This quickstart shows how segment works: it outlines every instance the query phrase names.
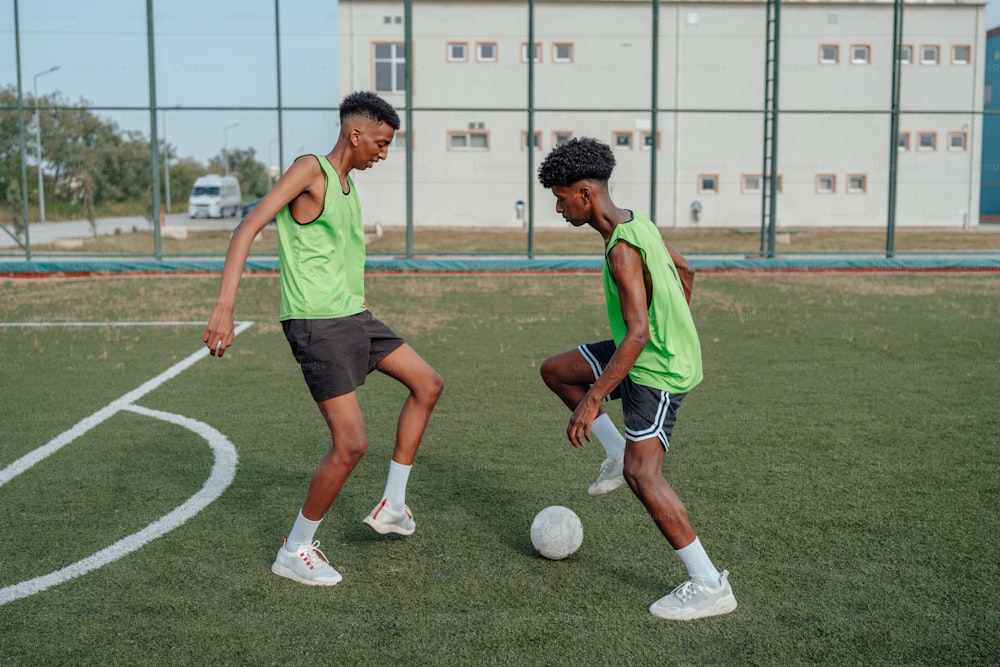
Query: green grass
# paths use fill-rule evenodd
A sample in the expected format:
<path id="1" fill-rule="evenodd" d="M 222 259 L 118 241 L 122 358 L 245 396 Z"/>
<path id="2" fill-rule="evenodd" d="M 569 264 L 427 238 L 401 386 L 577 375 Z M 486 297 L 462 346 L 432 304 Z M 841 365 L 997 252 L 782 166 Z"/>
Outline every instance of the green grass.
<path id="1" fill-rule="evenodd" d="M 0 664 L 266 664 L 298 662 L 341 665 L 842 664 L 995 664 L 1000 661 L 1000 486 L 997 462 L 1000 443 L 1000 316 L 995 275 L 705 274 L 696 281 L 693 309 L 702 339 L 707 380 L 685 400 L 665 466 L 713 560 L 728 570 L 740 607 L 732 615 L 686 624 L 656 621 L 645 608 L 684 579 L 683 567 L 626 488 L 596 500 L 585 495 L 602 459 L 597 446 L 575 451 L 564 439 L 568 412 L 543 387 L 536 368 L 545 356 L 607 335 L 598 275 L 369 276 L 371 307 L 440 370 L 448 383 L 411 476 L 408 498 L 419 526 L 412 538 L 378 537 L 360 522 L 382 492 L 402 390 L 376 374 L 360 392 L 372 445 L 316 536 L 346 580 L 332 589 L 305 588 L 269 574 L 268 567 L 302 500 L 309 475 L 326 446 L 327 433 L 276 324 L 278 286 L 275 276 L 244 278 L 236 317 L 256 321 L 224 359 L 203 359 L 137 403 L 204 421 L 230 437 L 241 459 L 233 486 L 190 522 L 114 564 L 0 608 Z M 141 528 L 195 492 L 208 476 L 212 456 L 202 440 L 182 428 L 122 412 L 0 489 L 0 587 L 62 567 Z M 5 408 L 0 468 L 192 353 L 200 345 L 200 326 L 158 328 L 0 329 L 0 382 Z M 218 277 L 176 277 L 0 282 L 5 320 L 204 320 L 215 298 Z M 551 503 L 573 507 L 585 525 L 584 547 L 566 561 L 548 562 L 534 555 L 527 532 L 534 513 Z"/>
<path id="2" fill-rule="evenodd" d="M 419 255 L 459 255 L 476 254 L 527 255 L 528 237 L 525 231 L 416 228 L 413 237 L 413 253 Z M 775 246 L 778 254 L 803 253 L 884 253 L 886 244 L 885 230 L 831 229 L 789 230 Z M 1000 250 L 1000 227 L 985 225 L 975 231 L 899 228 L 895 235 L 894 250 L 901 253 L 947 251 L 996 253 Z M 752 229 L 710 229 L 662 229 L 663 236 L 685 254 L 756 254 L 760 248 L 759 232 Z M 152 255 L 154 251 L 154 235 L 149 231 L 84 239 L 82 248 L 66 252 L 56 251 L 51 244 L 33 244 L 32 253 L 132 255 Z M 600 252 L 593 235 L 582 230 L 562 229 L 543 229 L 536 232 L 533 250 L 538 255 L 593 255 Z M 162 238 L 161 247 L 164 256 L 208 255 L 217 256 L 225 254 L 230 238 L 230 231 L 190 231 L 186 240 Z M 408 250 L 405 229 L 389 228 L 380 239 L 371 239 L 367 251 L 372 255 L 403 255 Z M 252 248 L 253 255 L 274 255 L 278 252 L 274 227 L 268 227 Z M 12 249 L 8 254 L 19 254 Z"/>

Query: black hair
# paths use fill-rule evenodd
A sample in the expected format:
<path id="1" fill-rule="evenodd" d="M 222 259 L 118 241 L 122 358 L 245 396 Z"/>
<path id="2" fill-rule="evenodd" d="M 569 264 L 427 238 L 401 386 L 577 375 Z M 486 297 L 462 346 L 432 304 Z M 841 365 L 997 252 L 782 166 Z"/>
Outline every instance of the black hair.
<path id="1" fill-rule="evenodd" d="M 361 116 L 377 123 L 386 123 L 396 130 L 400 129 L 400 119 L 393 106 L 371 91 L 357 91 L 344 98 L 339 108 L 340 122 L 351 116 Z"/>
<path id="2" fill-rule="evenodd" d="M 570 186 L 581 180 L 592 179 L 606 183 L 609 179 L 615 165 L 615 156 L 608 145 L 593 138 L 575 138 L 551 151 L 539 166 L 538 175 L 541 185 L 546 188 Z"/>

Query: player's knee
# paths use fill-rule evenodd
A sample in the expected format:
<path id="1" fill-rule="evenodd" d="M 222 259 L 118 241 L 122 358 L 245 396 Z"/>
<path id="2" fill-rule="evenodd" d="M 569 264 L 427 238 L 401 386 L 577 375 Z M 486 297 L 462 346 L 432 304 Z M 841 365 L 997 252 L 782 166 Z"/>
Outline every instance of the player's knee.
<path id="1" fill-rule="evenodd" d="M 542 380 L 550 389 L 560 384 L 560 373 L 554 357 L 550 357 L 543 361 L 539 370 Z"/>
<path id="2" fill-rule="evenodd" d="M 443 378 L 435 371 L 431 371 L 427 380 L 424 382 L 419 390 L 414 392 L 415 396 L 422 402 L 433 406 L 437 403 L 443 392 L 445 384 Z"/>
<path id="3" fill-rule="evenodd" d="M 623 474 L 627 483 L 636 495 L 642 497 L 645 490 L 662 480 L 662 474 L 651 466 L 647 465 L 641 460 L 626 456 L 623 467 Z"/>

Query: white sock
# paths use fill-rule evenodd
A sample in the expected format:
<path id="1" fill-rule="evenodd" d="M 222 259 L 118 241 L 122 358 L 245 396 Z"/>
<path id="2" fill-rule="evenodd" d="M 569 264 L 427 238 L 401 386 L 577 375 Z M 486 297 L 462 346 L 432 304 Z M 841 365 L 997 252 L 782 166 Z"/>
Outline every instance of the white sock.
<path id="1" fill-rule="evenodd" d="M 313 521 L 308 519 L 303 516 L 300 509 L 299 514 L 287 539 L 285 545 L 286 550 L 290 552 L 295 552 L 302 544 L 312 544 L 316 532 L 322 520 Z"/>
<path id="2" fill-rule="evenodd" d="M 383 496 L 389 500 L 394 509 L 401 510 L 405 504 L 405 495 L 408 479 L 412 466 L 400 464 L 391 459 L 385 490 Z"/>
<path id="3" fill-rule="evenodd" d="M 593 423 L 591 431 L 597 438 L 605 450 L 607 457 L 615 461 L 621 461 L 624 456 L 626 441 L 617 428 L 607 413 L 601 413 Z"/>
<path id="4" fill-rule="evenodd" d="M 721 576 L 709 558 L 697 537 L 692 543 L 676 551 L 677 555 L 681 558 L 690 576 L 699 578 L 710 588 L 718 588 L 721 584 Z"/>

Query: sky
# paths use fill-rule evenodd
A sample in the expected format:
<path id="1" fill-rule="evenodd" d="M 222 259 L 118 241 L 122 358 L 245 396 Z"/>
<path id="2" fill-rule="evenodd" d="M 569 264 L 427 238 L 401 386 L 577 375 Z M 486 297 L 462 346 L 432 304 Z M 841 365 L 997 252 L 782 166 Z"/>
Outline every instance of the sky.
<path id="1" fill-rule="evenodd" d="M 327 152 L 334 145 L 339 127 L 336 109 L 339 103 L 337 0 L 280 0 L 282 104 L 285 108 L 280 155 L 277 113 L 259 108 L 278 106 L 274 0 L 153 0 L 157 106 L 169 108 L 158 112 L 159 136 L 173 146 L 171 156 L 205 161 L 225 150 L 255 148 L 258 159 L 268 165 L 286 165 L 303 152 Z M 35 85 L 40 96 L 56 93 L 73 104 L 86 100 L 98 116 L 150 136 L 150 113 L 144 109 L 150 102 L 145 0 L 18 0 L 22 82 L 26 95 L 32 95 Z M 14 29 L 14 0 L 0 0 L 0 85 L 17 85 L 17 62 Z M 1000 26 L 1000 0 L 991 0 L 986 9 L 986 28 Z M 197 110 L 201 107 L 251 107 L 233 110 Z"/>
<path id="2" fill-rule="evenodd" d="M 206 161 L 224 150 L 255 148 L 258 160 L 269 165 L 279 164 L 279 141 L 277 112 L 260 108 L 278 106 L 274 0 L 153 0 L 157 107 L 168 107 L 158 113 L 159 135 L 173 147 L 172 155 Z M 146 0 L 18 0 L 22 87 L 27 98 L 36 87 L 40 97 L 57 93 L 72 104 L 85 100 L 99 117 L 116 122 L 121 129 L 134 129 L 150 135 L 150 103 Z M 335 142 L 339 127 L 336 109 L 339 103 L 338 77 L 337 0 L 280 0 L 282 104 L 285 108 L 282 141 L 285 167 L 302 152 L 328 152 Z M 17 86 L 17 54 L 14 30 L 14 0 L 0 0 L 0 86 Z M 197 107 L 255 107 L 230 110 L 201 110 Z"/>

